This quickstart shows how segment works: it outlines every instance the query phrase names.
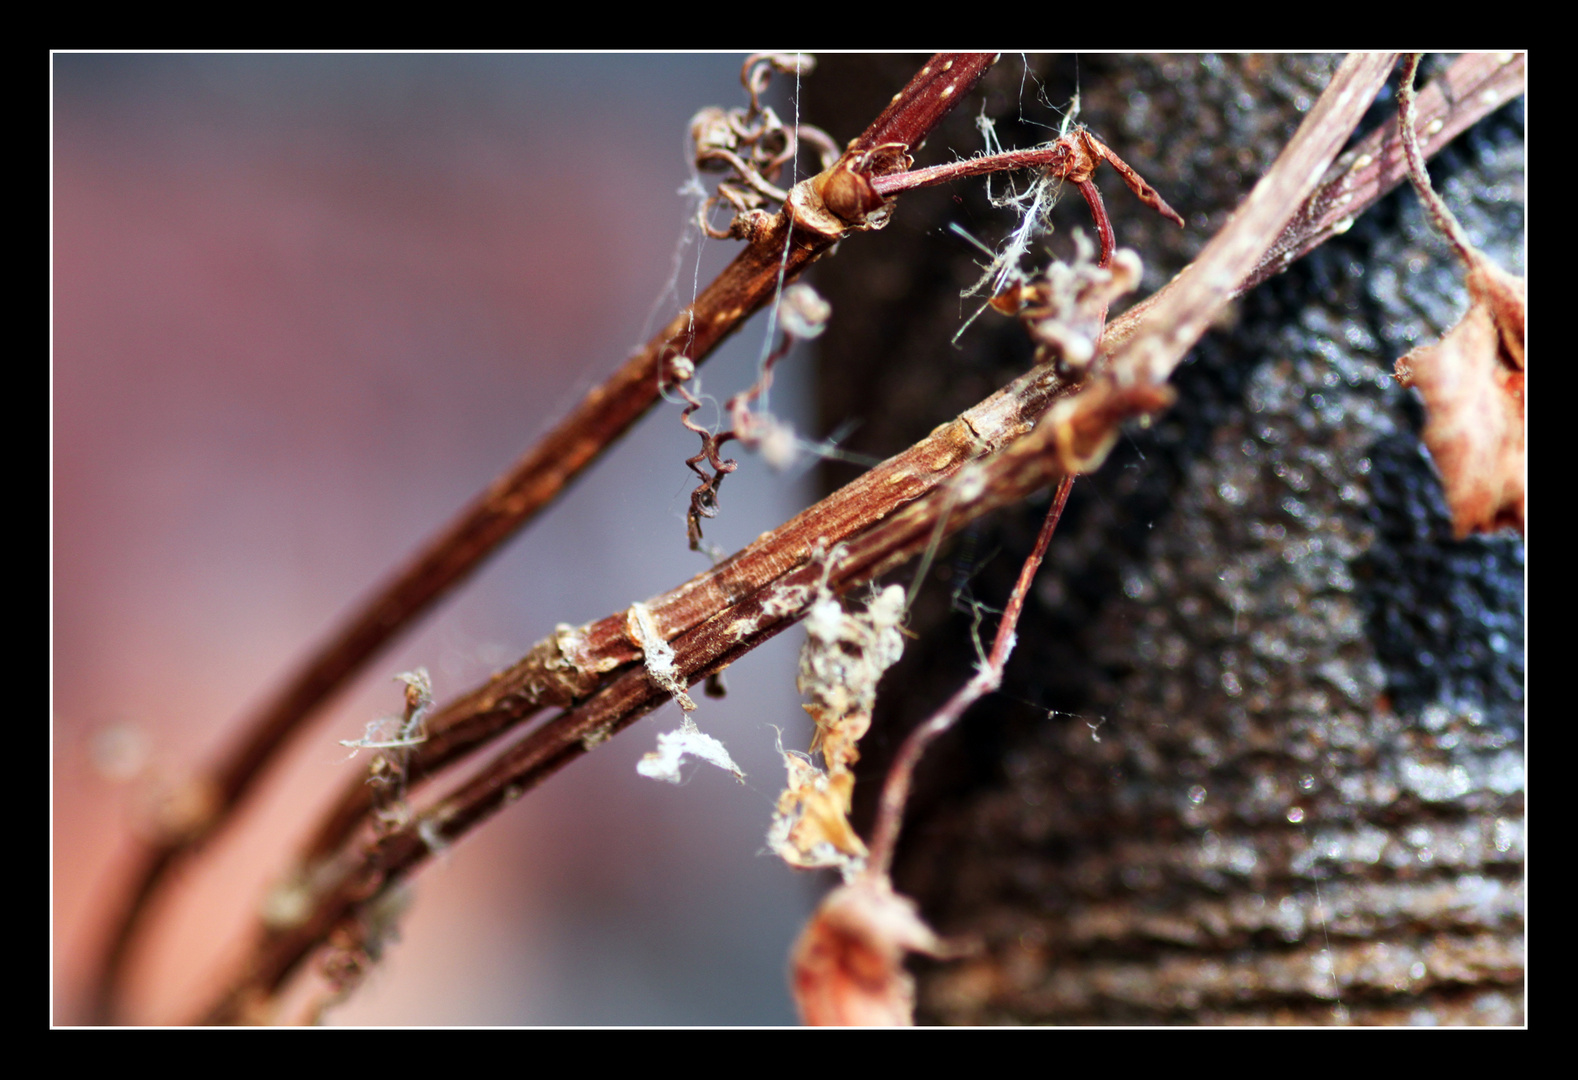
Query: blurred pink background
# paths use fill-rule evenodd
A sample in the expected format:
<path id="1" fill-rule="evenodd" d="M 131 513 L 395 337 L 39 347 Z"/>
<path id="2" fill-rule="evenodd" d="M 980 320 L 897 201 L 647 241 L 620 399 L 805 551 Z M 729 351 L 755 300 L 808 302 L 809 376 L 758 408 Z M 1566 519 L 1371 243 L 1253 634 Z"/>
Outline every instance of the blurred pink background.
<path id="1" fill-rule="evenodd" d="M 738 56 L 59 55 L 54 56 L 54 804 L 54 1022 L 80 1023 L 88 961 L 104 940 L 104 907 L 124 881 L 131 836 L 151 788 L 211 761 L 251 705 L 364 594 L 690 297 L 698 271 L 696 239 L 683 249 L 686 121 L 702 105 L 742 105 Z M 434 862 L 419 877 L 402 936 L 354 999 L 328 1016 L 336 1024 L 774 1024 L 794 1022 L 785 977 L 787 951 L 820 884 L 761 853 L 782 774 L 769 724 L 803 748 L 808 730 L 793 687 L 797 629 L 730 669 L 728 700 L 702 699 L 698 725 L 727 743 L 749 783 L 693 763 L 682 787 L 639 778 L 634 764 L 680 716 L 671 705 L 573 765 Z M 259 900 L 315 816 L 365 764 L 336 743 L 400 707 L 395 673 L 425 664 L 441 702 L 510 662 L 558 623 L 594 620 L 678 584 L 707 565 L 684 541 L 694 439 L 665 405 L 340 698 L 291 749 L 236 824 L 166 892 L 135 968 L 136 1023 L 183 1023 L 219 989 L 215 979 L 248 936 Z M 808 485 L 747 460 L 726 485 L 708 539 L 732 551 L 809 502 Z M 702 370 L 704 388 L 720 399 L 749 384 L 764 334 L 759 318 Z M 772 406 L 805 430 L 804 360 L 780 365 Z M 713 241 L 700 259 L 703 285 L 732 252 Z"/>

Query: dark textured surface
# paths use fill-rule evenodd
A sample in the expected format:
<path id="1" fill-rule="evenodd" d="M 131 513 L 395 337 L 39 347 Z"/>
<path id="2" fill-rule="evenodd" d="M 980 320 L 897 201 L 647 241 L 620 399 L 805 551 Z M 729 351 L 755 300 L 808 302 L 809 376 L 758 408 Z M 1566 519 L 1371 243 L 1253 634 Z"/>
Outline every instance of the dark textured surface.
<path id="1" fill-rule="evenodd" d="M 948 1023 L 1510 1023 L 1522 1019 L 1523 545 L 1514 537 L 1453 540 L 1438 481 L 1419 441 L 1420 407 L 1389 377 L 1394 358 L 1449 329 L 1467 305 L 1457 268 L 1407 190 L 1380 203 L 1349 232 L 1241 301 L 1229 325 L 1207 336 L 1177 377 L 1178 405 L 1150 430 L 1132 432 L 1098 474 L 1080 481 L 1026 614 L 1003 693 L 977 707 L 924 766 L 895 877 L 942 931 L 981 940 L 976 959 L 924 968 L 920 1019 Z M 1010 322 L 988 314 L 950 350 L 974 256 L 945 226 L 952 219 L 992 243 L 1013 224 L 969 185 L 904 203 L 889 230 L 825 264 L 819 283 L 835 306 L 823 356 L 825 422 L 861 419 L 854 447 L 889 454 L 1021 370 L 1029 350 Z M 1081 57 L 1082 118 L 1187 218 L 1187 231 L 1168 226 L 1099 172 L 1120 240 L 1146 259 L 1146 291 L 1166 281 L 1209 237 L 1276 154 L 1335 66 L 1331 57 Z M 911 618 L 920 638 L 885 682 L 863 780 L 868 797 L 895 740 L 967 677 L 974 649 L 955 594 L 1001 604 L 1042 509 L 987 524 L 946 554 Z M 1514 273 L 1522 273 L 1523 107 L 1516 103 L 1474 129 L 1440 157 L 1431 172 L 1474 241 Z M 988 110 L 1016 114 L 1022 65 L 1009 56 L 986 82 Z M 1079 199 L 1064 199 L 1051 247 L 1066 254 L 1068 228 L 1089 228 Z M 1071 63 L 1033 61 L 1059 104 L 1070 94 Z M 964 114 L 943 137 L 962 154 L 980 146 Z M 997 127 L 1005 145 L 1025 145 L 1047 135 L 1010 121 Z M 1055 113 L 1033 104 L 1033 79 L 1024 93 L 1026 118 L 1055 124 Z M 828 58 L 820 75 L 836 85 L 856 58 Z M 844 133 L 808 93 L 808 117 Z M 1389 92 L 1370 115 L 1378 123 L 1396 106 Z"/>

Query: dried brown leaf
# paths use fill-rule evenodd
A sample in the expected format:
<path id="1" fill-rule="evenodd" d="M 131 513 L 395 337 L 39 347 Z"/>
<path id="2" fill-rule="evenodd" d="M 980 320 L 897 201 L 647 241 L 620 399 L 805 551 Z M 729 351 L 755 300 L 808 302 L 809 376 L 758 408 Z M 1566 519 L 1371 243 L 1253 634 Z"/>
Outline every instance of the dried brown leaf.
<path id="1" fill-rule="evenodd" d="M 1418 388 L 1428 410 L 1424 440 L 1439 470 L 1457 537 L 1511 527 L 1523 532 L 1525 503 L 1524 330 L 1525 280 L 1506 273 L 1477 251 L 1473 251 L 1467 282 L 1472 303 L 1464 317 L 1440 342 L 1413 350 L 1395 364 L 1398 381 Z"/>
<path id="2" fill-rule="evenodd" d="M 837 867 L 848 876 L 864 866 L 868 853 L 866 847 L 848 821 L 853 787 L 853 773 L 846 771 L 834 776 L 822 771 L 803 756 L 793 752 L 782 752 L 788 775 L 788 785 L 779 798 L 768 834 L 769 848 L 792 866 L 808 869 Z"/>
<path id="3" fill-rule="evenodd" d="M 894 892 L 888 879 L 881 875 L 864 875 L 828 894 L 797 942 L 792 955 L 792 989 L 803 1023 L 812 1026 L 913 1026 L 914 981 L 902 965 L 907 952 L 941 955 L 945 946 L 920 917 L 913 901 Z"/>

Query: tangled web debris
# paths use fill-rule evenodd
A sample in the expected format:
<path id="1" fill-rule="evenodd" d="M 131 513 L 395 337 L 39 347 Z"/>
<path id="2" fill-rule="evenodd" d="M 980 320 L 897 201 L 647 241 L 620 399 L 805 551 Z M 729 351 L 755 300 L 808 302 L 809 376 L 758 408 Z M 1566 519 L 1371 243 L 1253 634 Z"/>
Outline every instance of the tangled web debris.
<path id="1" fill-rule="evenodd" d="M 363 737 L 355 740 L 340 740 L 340 744 L 353 749 L 352 757 L 361 749 L 408 749 L 426 741 L 424 720 L 433 703 L 431 681 L 426 668 L 418 668 L 413 671 L 401 673 L 394 680 L 405 684 L 405 710 L 402 716 L 381 718 L 368 723 Z M 379 770 L 375 760 L 373 782 L 378 782 Z"/>
<path id="2" fill-rule="evenodd" d="M 386 717 L 368 724 L 364 736 L 356 740 L 341 740 L 341 745 L 353 748 L 353 756 L 363 748 L 380 750 L 369 766 L 368 784 L 374 786 L 373 817 L 376 830 L 382 833 L 404 826 L 409 818 L 409 808 L 404 800 L 408 762 L 413 748 L 426 741 L 425 721 L 434 704 L 430 677 L 425 667 L 396 675 L 395 680 L 405 684 L 403 715 L 396 717 Z"/>
<path id="3" fill-rule="evenodd" d="M 657 750 L 646 755 L 637 765 L 637 771 L 644 776 L 677 784 L 681 782 L 679 768 L 685 755 L 695 757 L 728 771 L 743 782 L 744 773 L 731 758 L 721 742 L 701 732 L 686 714 L 679 729 L 659 735 Z M 642 649 L 648 677 L 658 686 L 668 692 L 687 715 L 698 707 L 689 695 L 675 668 L 673 647 L 660 635 L 650 608 L 639 602 L 631 605 L 627 615 L 627 634 Z"/>
<path id="4" fill-rule="evenodd" d="M 1096 249 L 1083 232 L 1074 232 L 1076 256 L 1072 264 L 1054 260 L 1041 276 L 1011 285 L 991 298 L 990 305 L 1001 313 L 1019 316 L 1036 348 L 1035 364 L 1057 361 L 1061 375 L 1080 378 L 1096 355 L 1110 303 L 1138 288 L 1143 272 L 1140 256 L 1130 249 L 1117 249 L 1108 268 L 1099 267 L 1092 258 Z"/>
<path id="5" fill-rule="evenodd" d="M 643 652 L 644 663 L 649 677 L 655 684 L 669 693 L 685 712 L 697 709 L 695 701 L 689 696 L 674 667 L 674 651 L 658 630 L 651 609 L 637 601 L 627 611 L 627 632 L 630 638 Z"/>
<path id="6" fill-rule="evenodd" d="M 724 746 L 719 740 L 700 731 L 687 715 L 679 729 L 658 735 L 658 750 L 646 754 L 637 764 L 637 770 L 640 775 L 677 784 L 681 782 L 680 767 L 685 756 L 698 758 L 733 774 L 743 784 L 744 773 L 732 759 Z"/>

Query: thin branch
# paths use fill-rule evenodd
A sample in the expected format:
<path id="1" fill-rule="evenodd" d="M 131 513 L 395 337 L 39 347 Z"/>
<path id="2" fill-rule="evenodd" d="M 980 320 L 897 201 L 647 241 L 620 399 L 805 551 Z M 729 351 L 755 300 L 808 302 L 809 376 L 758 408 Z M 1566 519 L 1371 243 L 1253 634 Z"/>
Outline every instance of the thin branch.
<path id="1" fill-rule="evenodd" d="M 1135 308 L 1143 309 L 1145 330 L 1126 341 L 1115 326 L 1109 333 L 1111 369 L 1122 383 L 1163 383 L 1220 310 L 1232 298 L 1317 187 L 1395 64 L 1396 53 L 1349 53 L 1280 156 L 1225 225 L 1194 260 L 1165 289 Z"/>
<path id="2" fill-rule="evenodd" d="M 970 92 L 996 61 L 1000 54 L 974 53 L 938 53 L 930 59 L 864 132 L 849 144 L 848 151 L 861 154 L 887 144 L 916 149 L 942 119 Z"/>
<path id="3" fill-rule="evenodd" d="M 907 736 L 890 768 L 881 795 L 871 844 L 867 873 L 886 877 L 890 870 L 914 769 L 931 742 L 951 728 L 972 704 L 1000 687 L 1006 663 L 1016 643 L 1016 628 L 1025 599 L 1065 507 L 1075 477 L 1067 475 L 1060 481 L 1032 551 L 1021 567 L 1021 571 L 998 624 L 994 643 L 986 662 L 946 704 Z"/>
<path id="4" fill-rule="evenodd" d="M 1040 147 L 981 155 L 947 164 L 872 178 L 872 188 L 884 196 L 970 177 L 1024 168 L 1037 168 L 1057 177 L 1065 177 L 1078 184 L 1090 180 L 1099 161 L 1108 161 L 1141 200 L 1181 227 L 1184 221 L 1137 173 L 1099 140 L 1082 128 Z"/>
<path id="5" fill-rule="evenodd" d="M 694 303 L 675 318 L 476 499 L 341 624 L 243 726 L 246 733 L 201 786 L 208 817 L 181 835 L 167 836 L 142 849 L 95 984 L 94 1019 L 109 1023 L 133 940 L 149 902 L 170 869 L 227 821 L 292 733 L 357 671 L 541 510 L 657 400 L 676 356 L 698 364 L 765 302 L 851 230 L 870 226 L 824 213 L 811 181 L 799 184 L 782 212 L 758 221 L 746 247 Z M 996 58 L 988 54 L 936 54 L 855 143 L 916 145 L 976 84 Z"/>
<path id="6" fill-rule="evenodd" d="M 1454 215 L 1430 184 L 1418 138 L 1419 122 L 1415 86 L 1416 72 L 1423 54 L 1413 53 L 1405 55 L 1402 78 L 1399 88 L 1399 128 L 1410 181 L 1438 230 L 1452 245 L 1466 266 L 1474 266 L 1476 259 L 1474 249 Z"/>

